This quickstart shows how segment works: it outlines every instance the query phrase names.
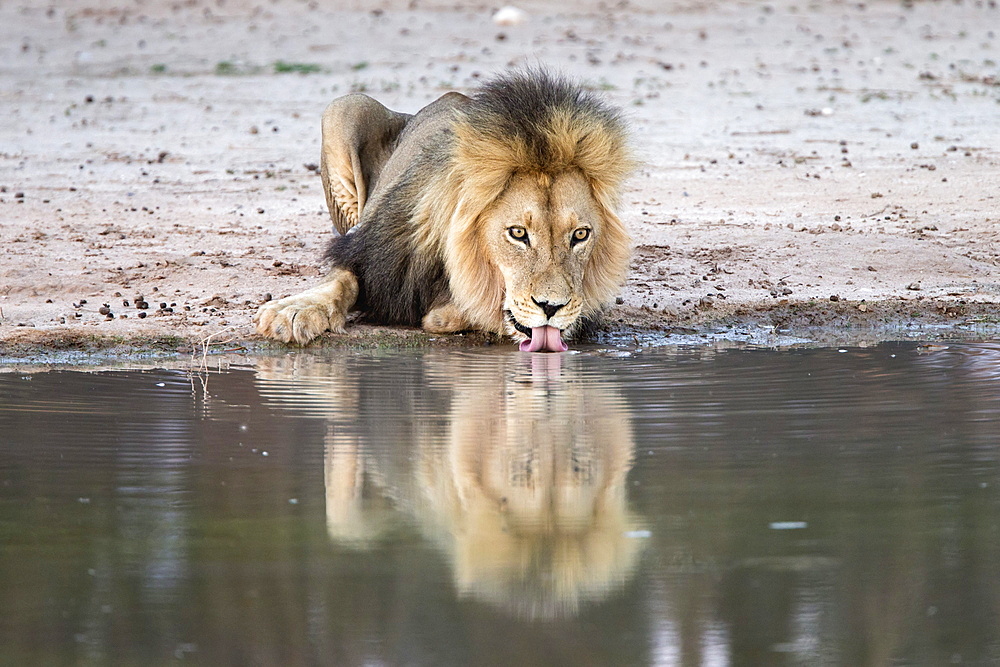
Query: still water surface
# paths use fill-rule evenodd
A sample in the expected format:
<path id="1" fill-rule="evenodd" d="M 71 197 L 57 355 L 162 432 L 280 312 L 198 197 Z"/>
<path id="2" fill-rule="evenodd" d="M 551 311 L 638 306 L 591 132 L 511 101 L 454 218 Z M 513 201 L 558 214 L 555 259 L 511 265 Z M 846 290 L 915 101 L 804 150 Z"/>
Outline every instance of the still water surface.
<path id="1" fill-rule="evenodd" d="M 751 350 L 674 349 L 624 356 L 597 350 L 555 356 L 491 350 L 396 352 L 315 351 L 247 360 L 246 367 L 212 372 L 157 370 L 0 374 L 0 664 L 409 665 L 923 665 L 1000 664 L 1000 344 L 927 348 L 905 343 L 865 349 Z"/>

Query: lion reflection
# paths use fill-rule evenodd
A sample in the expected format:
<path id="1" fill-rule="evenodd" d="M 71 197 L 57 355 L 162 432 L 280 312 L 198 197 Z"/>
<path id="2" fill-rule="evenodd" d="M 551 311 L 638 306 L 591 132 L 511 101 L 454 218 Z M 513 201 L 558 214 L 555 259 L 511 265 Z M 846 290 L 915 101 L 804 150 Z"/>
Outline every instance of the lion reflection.
<path id="1" fill-rule="evenodd" d="M 364 549 L 393 525 L 393 514 L 402 511 L 413 518 L 420 531 L 450 558 L 458 591 L 523 616 L 541 618 L 574 614 L 582 602 L 599 600 L 625 583 L 637 560 L 642 541 L 633 538 L 640 521 L 628 508 L 625 483 L 634 450 L 631 426 L 621 397 L 604 379 L 582 373 L 579 359 L 562 355 L 431 354 L 422 357 L 423 390 L 409 401 L 412 408 L 408 433 L 360 429 L 358 421 L 332 418 L 325 442 L 325 475 L 328 530 L 332 539 Z M 349 389 L 352 381 L 344 376 L 330 386 L 340 414 L 347 415 L 370 401 Z M 409 437 L 409 442 L 382 441 L 386 437 Z"/>

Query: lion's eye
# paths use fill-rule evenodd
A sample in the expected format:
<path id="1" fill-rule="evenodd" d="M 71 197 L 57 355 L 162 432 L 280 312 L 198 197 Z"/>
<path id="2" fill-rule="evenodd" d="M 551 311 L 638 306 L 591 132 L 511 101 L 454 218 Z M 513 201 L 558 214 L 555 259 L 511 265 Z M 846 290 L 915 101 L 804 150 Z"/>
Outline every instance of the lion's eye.
<path id="1" fill-rule="evenodd" d="M 518 241 L 523 242 L 527 242 L 528 236 L 527 231 L 524 227 L 518 226 L 513 226 L 508 228 L 508 233 L 511 238 Z"/>
<path id="2" fill-rule="evenodd" d="M 588 228 L 578 228 L 573 232 L 572 236 L 571 245 L 575 245 L 584 241 L 588 239 L 592 231 Z"/>

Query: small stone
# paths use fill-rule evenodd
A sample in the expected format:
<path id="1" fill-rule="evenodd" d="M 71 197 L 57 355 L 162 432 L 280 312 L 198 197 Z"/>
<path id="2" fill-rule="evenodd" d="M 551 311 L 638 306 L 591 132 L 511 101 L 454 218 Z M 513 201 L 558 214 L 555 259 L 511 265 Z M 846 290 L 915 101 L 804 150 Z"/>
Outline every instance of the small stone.
<path id="1" fill-rule="evenodd" d="M 828 299 L 832 302 L 839 302 L 840 298 L 839 295 L 831 295 Z"/>
<path id="2" fill-rule="evenodd" d="M 142 311 L 138 313 L 138 317 L 141 319 L 143 319 L 147 317 L 147 313 L 143 311 Z"/>
<path id="3" fill-rule="evenodd" d="M 910 144 L 910 148 L 915 150 L 919 148 L 919 146 L 918 142 L 913 142 Z"/>
<path id="4" fill-rule="evenodd" d="M 494 23 L 499 26 L 507 27 L 520 25 L 527 21 L 528 17 L 528 13 L 519 8 L 510 5 L 500 8 L 492 17 Z"/>
<path id="5" fill-rule="evenodd" d="M 907 287 L 908 290 L 917 291 L 922 290 L 922 289 L 921 285 L 917 282 L 913 282 L 915 283 L 910 283 Z"/>

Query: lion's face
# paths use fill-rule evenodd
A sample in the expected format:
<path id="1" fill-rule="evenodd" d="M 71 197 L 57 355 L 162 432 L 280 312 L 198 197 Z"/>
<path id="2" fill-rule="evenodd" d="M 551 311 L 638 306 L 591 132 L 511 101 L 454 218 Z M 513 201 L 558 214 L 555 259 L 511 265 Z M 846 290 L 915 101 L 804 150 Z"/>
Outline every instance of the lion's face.
<path id="1" fill-rule="evenodd" d="M 562 344 L 560 332 L 571 331 L 581 315 L 590 309 L 584 285 L 585 275 L 595 248 L 608 240 L 600 238 L 605 231 L 602 214 L 583 175 L 578 170 L 571 170 L 553 177 L 540 174 L 516 174 L 502 195 L 484 215 L 480 232 L 505 285 L 503 309 L 507 331 L 518 340 L 534 338 L 539 341 L 535 348 L 555 350 Z"/>

